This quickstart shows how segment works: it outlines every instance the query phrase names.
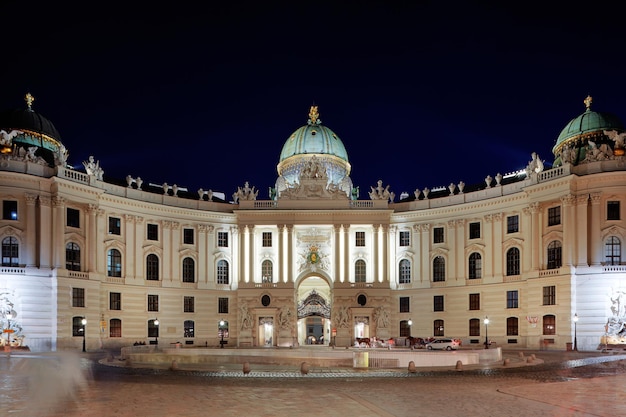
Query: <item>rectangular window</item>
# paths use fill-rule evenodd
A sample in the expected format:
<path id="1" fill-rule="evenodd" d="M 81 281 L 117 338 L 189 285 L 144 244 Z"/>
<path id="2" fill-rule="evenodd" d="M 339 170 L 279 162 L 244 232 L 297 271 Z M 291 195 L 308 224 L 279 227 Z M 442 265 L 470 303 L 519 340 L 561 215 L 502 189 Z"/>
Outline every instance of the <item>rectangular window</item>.
<path id="1" fill-rule="evenodd" d="M 158 241 L 159 237 L 159 233 L 158 226 L 157 224 L 147 224 L 147 240 L 149 240 Z"/>
<path id="2" fill-rule="evenodd" d="M 112 310 L 121 310 L 121 293 L 115 292 L 111 292 L 110 295 L 110 304 L 109 309 Z"/>
<path id="3" fill-rule="evenodd" d="M 270 232 L 263 232 L 262 237 L 262 246 L 265 247 L 272 247 L 272 233 Z"/>
<path id="4" fill-rule="evenodd" d="M 401 231 L 399 235 L 399 245 L 402 246 L 410 246 L 410 232 L 408 231 Z"/>
<path id="5" fill-rule="evenodd" d="M 183 231 L 183 243 L 186 244 L 193 245 L 194 243 L 194 229 L 190 228 L 184 228 Z"/>
<path id="6" fill-rule="evenodd" d="M 515 233 L 519 232 L 519 218 L 518 214 L 513 216 L 508 216 L 507 219 L 507 233 Z"/>
<path id="7" fill-rule="evenodd" d="M 481 237 L 480 223 L 478 222 L 474 222 L 469 224 L 469 238 L 472 239 L 477 239 Z"/>
<path id="8" fill-rule="evenodd" d="M 228 232 L 218 232 L 217 236 L 218 238 L 218 247 L 228 247 Z"/>
<path id="9" fill-rule="evenodd" d="M 444 311 L 444 296 L 440 295 L 437 295 L 433 297 L 433 311 Z"/>
<path id="10" fill-rule="evenodd" d="M 400 297 L 399 300 L 400 307 L 399 312 L 402 313 L 406 313 L 410 312 L 410 297 Z"/>
<path id="11" fill-rule="evenodd" d="M 219 299 L 218 297 L 218 313 L 221 314 L 228 314 L 229 312 L 229 299 L 224 297 L 220 297 Z"/>
<path id="12" fill-rule="evenodd" d="M 72 306 L 75 307 L 85 307 L 85 292 L 84 288 L 72 288 Z"/>
<path id="13" fill-rule="evenodd" d="M 435 227 L 433 230 L 433 243 L 437 244 L 440 243 L 444 243 L 444 228 L 442 227 Z"/>
<path id="14" fill-rule="evenodd" d="M 514 308 L 518 308 L 519 306 L 518 292 L 517 290 L 513 290 L 511 291 L 507 291 L 507 308 L 509 309 Z"/>
<path id="15" fill-rule="evenodd" d="M 195 300 L 193 296 L 184 296 L 184 312 L 191 313 L 195 312 Z"/>
<path id="16" fill-rule="evenodd" d="M 3 203 L 3 220 L 18 220 L 17 201 L 8 200 L 4 200 Z"/>
<path id="17" fill-rule="evenodd" d="M 607 204 L 607 220 L 620 220 L 620 202 L 618 201 L 608 201 Z"/>
<path id="18" fill-rule="evenodd" d="M 553 207 L 548 209 L 548 226 L 560 225 L 561 221 L 561 208 L 562 207 L 558 206 L 557 207 Z"/>
<path id="19" fill-rule="evenodd" d="M 70 227 L 79 228 L 80 226 L 80 211 L 72 208 L 67 208 L 67 212 L 66 210 L 67 216 L 67 226 Z"/>
<path id="20" fill-rule="evenodd" d="M 556 287 L 554 286 L 545 286 L 547 287 L 543 287 L 543 305 L 555 305 L 556 303 Z"/>
<path id="21" fill-rule="evenodd" d="M 476 293 L 472 293 L 474 294 L 469 294 L 469 310 L 480 310 L 480 294 Z"/>
<path id="22" fill-rule="evenodd" d="M 111 319 L 110 322 L 110 337 L 122 337 L 122 323 L 120 319 Z"/>
<path id="23" fill-rule="evenodd" d="M 364 247 L 365 245 L 365 232 L 360 231 L 355 233 L 355 246 L 360 247 Z"/>
<path id="24" fill-rule="evenodd" d="M 110 234 L 117 235 L 121 235 L 121 219 L 116 217 L 109 217 L 109 222 L 108 220 L 109 225 L 108 232 Z"/>
<path id="25" fill-rule="evenodd" d="M 148 295 L 148 311 L 154 312 L 158 312 L 159 310 L 159 296 L 157 295 Z"/>

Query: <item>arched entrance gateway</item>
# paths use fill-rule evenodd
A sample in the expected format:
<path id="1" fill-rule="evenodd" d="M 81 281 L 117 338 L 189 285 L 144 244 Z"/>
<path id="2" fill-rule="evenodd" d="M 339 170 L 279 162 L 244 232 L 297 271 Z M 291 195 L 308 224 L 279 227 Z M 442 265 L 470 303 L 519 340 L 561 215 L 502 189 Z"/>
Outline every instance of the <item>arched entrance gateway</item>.
<path id="1" fill-rule="evenodd" d="M 307 345 L 316 346 L 329 345 L 331 338 L 331 289 L 326 280 L 318 276 L 310 276 L 302 280 L 297 290 L 297 336 L 299 345 L 303 346 Z"/>

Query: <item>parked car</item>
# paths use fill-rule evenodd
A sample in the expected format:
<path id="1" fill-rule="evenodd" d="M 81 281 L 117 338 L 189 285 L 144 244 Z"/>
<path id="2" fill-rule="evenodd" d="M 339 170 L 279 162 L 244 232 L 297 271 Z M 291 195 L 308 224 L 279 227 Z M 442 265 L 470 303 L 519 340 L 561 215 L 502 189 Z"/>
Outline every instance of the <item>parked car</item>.
<path id="1" fill-rule="evenodd" d="M 460 345 L 460 339 L 442 338 L 438 338 L 426 344 L 426 348 L 429 350 L 457 350 Z"/>

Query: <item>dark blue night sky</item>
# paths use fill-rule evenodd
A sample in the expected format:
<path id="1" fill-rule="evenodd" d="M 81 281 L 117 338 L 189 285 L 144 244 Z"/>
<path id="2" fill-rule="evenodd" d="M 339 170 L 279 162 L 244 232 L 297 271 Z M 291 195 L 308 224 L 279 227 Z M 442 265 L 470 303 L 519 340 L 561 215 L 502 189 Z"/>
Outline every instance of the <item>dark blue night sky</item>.
<path id="1" fill-rule="evenodd" d="M 247 181 L 260 190 L 259 198 L 267 199 L 267 188 L 274 185 L 279 154 L 290 133 L 306 123 L 310 105 L 318 104 L 321 121 L 341 138 L 351 159 L 353 184 L 361 188 L 361 198 L 380 179 L 397 194 L 454 183 L 479 184 L 485 176 L 524 168 L 535 150 L 549 167 L 554 158 L 550 151 L 563 126 L 586 109 L 582 101 L 589 94 L 594 98 L 593 111 L 613 113 L 626 121 L 625 92 L 624 28 L 616 6 L 595 2 L 584 8 L 548 6 L 526 2 L 516 6 L 507 2 L 369 1 L 300 2 L 244 1 L 210 2 L 202 7 L 182 1 L 145 7 L 104 3 L 65 10 L 55 1 L 36 6 L 34 2 L 6 1 L 0 5 L 3 38 L 0 86 L 0 110 L 25 106 L 23 96 L 29 91 L 35 98 L 33 109 L 53 121 L 70 153 L 69 161 L 82 171 L 82 161 L 94 154 L 109 177 L 141 176 L 145 182 L 177 184 L 194 191 L 201 187 L 230 195 Z"/>

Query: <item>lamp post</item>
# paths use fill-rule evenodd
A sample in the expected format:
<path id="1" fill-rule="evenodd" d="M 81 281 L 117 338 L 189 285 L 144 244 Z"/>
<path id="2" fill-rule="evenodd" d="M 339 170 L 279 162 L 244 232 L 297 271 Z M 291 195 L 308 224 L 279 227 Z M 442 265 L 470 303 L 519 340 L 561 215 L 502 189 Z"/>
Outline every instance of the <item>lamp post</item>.
<path id="1" fill-rule="evenodd" d="M 485 328 L 485 349 L 489 349 L 488 329 L 489 320 L 487 316 L 486 316 L 484 320 Z"/>
<path id="2" fill-rule="evenodd" d="M 574 324 L 574 346 L 573 350 L 575 351 L 579 350 L 577 348 L 577 324 L 578 318 L 577 313 L 575 313 L 573 318 Z"/>
<path id="3" fill-rule="evenodd" d="M 10 310 L 6 313 L 5 317 L 7 318 L 7 329 L 5 330 L 7 334 L 7 341 L 6 350 L 10 352 L 11 347 L 10 342 L 11 330 L 11 326 L 10 321 L 13 317 L 12 311 Z"/>
<path id="4" fill-rule="evenodd" d="M 86 352 L 86 329 L 87 319 L 85 318 L 83 318 L 81 322 L 82 323 L 83 341 L 82 351 L 85 352 Z"/>
<path id="5" fill-rule="evenodd" d="M 412 319 L 409 319 L 407 323 L 409 327 L 409 335 L 408 333 L 409 338 L 411 337 L 411 333 Z"/>
<path id="6" fill-rule="evenodd" d="M 223 320 L 222 319 L 219 323 L 219 327 L 221 338 L 220 344 L 220 348 L 224 348 L 224 329 L 225 321 Z"/>
<path id="7" fill-rule="evenodd" d="M 158 341 L 159 327 L 158 329 L 159 323 L 158 318 L 155 318 L 154 322 L 155 328 L 156 326 L 155 341 L 155 345 L 159 346 L 158 345 Z"/>

